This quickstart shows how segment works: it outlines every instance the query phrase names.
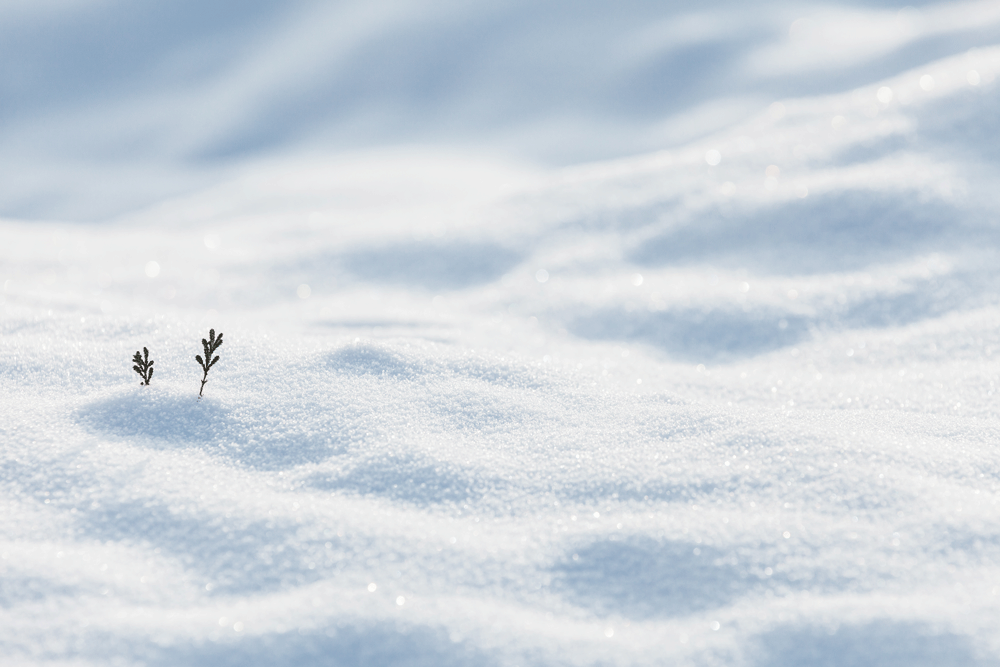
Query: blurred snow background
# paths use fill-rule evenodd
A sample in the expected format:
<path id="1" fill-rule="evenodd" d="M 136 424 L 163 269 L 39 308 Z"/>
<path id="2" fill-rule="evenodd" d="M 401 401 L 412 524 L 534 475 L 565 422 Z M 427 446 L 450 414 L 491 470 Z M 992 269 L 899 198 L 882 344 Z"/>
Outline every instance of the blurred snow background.
<path id="1" fill-rule="evenodd" d="M 0 8 L 0 213 L 16 217 L 80 220 L 103 219 L 223 179 L 247 159 L 296 152 L 329 152 L 406 144 L 456 147 L 515 160 L 559 166 L 676 146 L 733 123 L 780 98 L 840 92 L 1000 39 L 1000 11 L 992 0 L 952 3 L 861 2 L 838 4 L 763 2 L 625 0 L 619 3 L 504 0 L 490 3 L 390 1 L 352 2 L 287 1 L 134 3 L 110 0 L 6 0 Z"/>
<path id="2" fill-rule="evenodd" d="M 0 661 L 5 665 L 610 665 L 881 666 L 996 665 L 1000 659 L 1000 422 L 996 408 L 999 317 L 1000 5 L 994 2 L 898 4 L 592 3 L 172 3 L 17 1 L 0 4 L 0 313 Z M 210 326 L 227 340 L 199 402 L 196 354 Z M 138 387 L 128 359 L 145 345 L 157 363 L 151 387 Z"/>

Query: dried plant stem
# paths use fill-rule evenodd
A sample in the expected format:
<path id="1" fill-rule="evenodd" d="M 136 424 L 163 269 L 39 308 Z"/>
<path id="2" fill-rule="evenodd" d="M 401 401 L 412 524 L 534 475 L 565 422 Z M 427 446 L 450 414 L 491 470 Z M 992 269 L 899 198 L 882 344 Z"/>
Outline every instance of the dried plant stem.
<path id="1" fill-rule="evenodd" d="M 204 386 L 207 382 L 207 376 L 208 372 L 219 360 L 219 356 L 212 357 L 213 353 L 223 344 L 223 334 L 220 332 L 217 338 L 214 329 L 210 329 L 209 335 L 208 339 L 202 339 L 202 343 L 204 352 L 204 358 L 200 355 L 196 355 L 195 359 L 202 368 L 204 372 L 199 393 L 199 399 L 202 398 Z"/>
<path id="2" fill-rule="evenodd" d="M 132 361 L 134 362 L 133 370 L 140 375 L 143 381 L 139 384 L 148 386 L 154 371 L 153 366 L 155 362 L 149 359 L 149 352 L 147 348 L 143 347 L 143 355 L 136 351 Z"/>

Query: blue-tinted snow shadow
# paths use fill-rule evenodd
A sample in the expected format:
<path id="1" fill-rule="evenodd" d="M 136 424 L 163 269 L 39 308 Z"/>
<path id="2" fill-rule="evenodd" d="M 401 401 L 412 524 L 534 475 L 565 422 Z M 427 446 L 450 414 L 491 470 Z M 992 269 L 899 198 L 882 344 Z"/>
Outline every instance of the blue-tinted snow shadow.
<path id="1" fill-rule="evenodd" d="M 879 160 L 903 150 L 911 150 L 915 148 L 915 136 L 907 134 L 891 134 L 883 136 L 875 136 L 849 145 L 836 151 L 824 160 L 825 164 L 840 167 Z"/>
<path id="2" fill-rule="evenodd" d="M 810 335 L 810 322 L 805 318 L 785 313 L 757 310 L 746 312 L 734 309 L 672 311 L 652 312 L 645 310 L 630 311 L 610 308 L 570 319 L 567 323 L 567 330 L 574 335 L 591 340 L 618 340 L 646 344 L 656 347 L 671 357 L 679 360 L 708 363 L 726 362 L 754 356 L 799 343 Z"/>
<path id="3" fill-rule="evenodd" d="M 755 640 L 758 657 L 752 663 L 757 667 L 985 667 L 1000 664 L 996 659 L 981 656 L 968 637 L 946 632 L 939 632 L 922 623 L 882 620 L 865 624 L 847 625 L 832 628 L 810 627 L 782 627 L 759 636 Z"/>
<path id="4" fill-rule="evenodd" d="M 391 665 L 395 667 L 489 667 L 498 664 L 496 655 L 484 652 L 469 642 L 453 641 L 446 629 L 422 626 L 409 626 L 389 621 L 367 624 L 361 622 L 343 623 L 325 628 L 290 629 L 286 632 L 255 633 L 249 626 L 246 636 L 238 636 L 229 625 L 222 630 L 224 636 L 216 641 L 184 641 L 171 644 L 138 641 L 113 635 L 93 633 L 87 637 L 88 651 L 100 655 L 102 660 L 119 656 L 152 667 L 262 667 L 284 666 L 305 667 L 365 667 L 379 665 Z"/>
<path id="5" fill-rule="evenodd" d="M 566 319 L 566 329 L 581 338 L 646 344 L 655 347 L 672 358 L 688 362 L 723 363 L 750 357 L 799 344 L 811 337 L 814 331 L 896 327 L 943 316 L 951 312 L 993 305 L 1000 302 L 1000 292 L 997 288 L 998 271 L 980 265 L 971 270 L 960 270 L 928 278 L 907 280 L 904 284 L 889 292 L 875 290 L 857 295 L 845 304 L 823 303 L 809 316 L 758 307 L 745 311 L 734 308 L 719 308 L 712 310 L 677 309 L 662 311 L 635 309 L 609 308 L 571 316 Z M 984 239 L 983 245 L 990 248 L 992 243 Z"/>
<path id="6" fill-rule="evenodd" d="M 230 439 L 236 422 L 230 410 L 214 399 L 200 399 L 196 396 L 180 396 L 162 392 L 158 388 L 144 388 L 92 403 L 79 410 L 77 414 L 80 421 L 89 427 L 123 437 L 140 436 L 176 442 L 207 443 Z"/>
<path id="7" fill-rule="evenodd" d="M 680 541 L 659 541 L 645 537 L 632 537 L 619 541 L 599 540 L 576 549 L 553 568 L 553 590 L 561 594 L 567 601 L 601 615 L 620 615 L 632 618 L 676 617 L 725 606 L 756 588 L 764 588 L 760 577 L 750 573 L 733 557 L 713 547 Z"/>
<path id="8" fill-rule="evenodd" d="M 571 603 L 599 615 L 618 615 L 635 619 L 684 616 L 729 605 L 742 598 L 786 595 L 794 591 L 806 590 L 818 594 L 870 590 L 869 584 L 838 572 L 790 566 L 767 545 L 742 545 L 723 550 L 709 545 L 680 540 L 659 540 L 643 535 L 619 536 L 613 535 L 571 548 L 552 568 L 552 590 Z M 805 551 L 796 556 L 795 561 L 818 562 L 819 555 Z"/>
<path id="9" fill-rule="evenodd" d="M 993 86 L 972 87 L 941 99 L 926 102 L 912 112 L 918 119 L 917 142 L 922 147 L 929 147 L 937 153 L 941 153 L 961 159 L 971 157 L 978 161 L 989 163 L 995 167 L 1000 166 L 1000 147 L 996 139 L 1000 134 L 1000 87 Z"/>
<path id="10" fill-rule="evenodd" d="M 322 290 L 340 281 L 358 281 L 439 291 L 458 290 L 491 282 L 499 278 L 524 259 L 522 252 L 500 244 L 485 241 L 445 240 L 431 242 L 415 241 L 408 243 L 388 243 L 384 245 L 358 248 L 343 252 L 326 252 L 304 257 L 289 265 L 276 267 L 275 272 L 281 276 L 294 276 L 296 280 L 308 282 L 312 288 Z"/>
<path id="11" fill-rule="evenodd" d="M 411 355 L 405 355 L 389 347 L 364 343 L 345 346 L 316 360 L 314 365 L 339 374 L 354 376 L 376 376 L 407 380 L 418 380 L 424 378 L 434 367 L 428 368 L 428 362 Z"/>
<path id="12" fill-rule="evenodd" d="M 420 392 L 418 400 L 427 407 L 428 416 L 426 425 L 432 422 L 446 430 L 485 433 L 510 433 L 531 424 L 537 424 L 545 418 L 543 412 L 524 405 L 523 401 L 509 400 L 495 391 L 499 387 L 531 391 L 545 385 L 545 377 L 533 369 L 507 362 L 472 357 L 455 359 L 424 359 L 383 346 L 368 344 L 356 344 L 344 347 L 319 359 L 314 365 L 343 375 L 427 384 L 427 389 Z M 432 467 L 438 468 L 439 464 L 433 462 Z"/>
<path id="13" fill-rule="evenodd" d="M 545 372 L 509 361 L 485 359 L 473 356 L 454 359 L 429 358 L 401 352 L 388 346 L 369 343 L 359 343 L 343 347 L 316 360 L 311 367 L 324 369 L 342 375 L 357 377 L 369 377 L 376 376 L 399 380 L 423 382 L 429 379 L 439 380 L 446 377 L 474 380 L 488 385 L 519 389 L 537 389 L 547 385 Z"/>
<path id="14" fill-rule="evenodd" d="M 927 319 L 939 317 L 954 311 L 982 307 L 1000 302 L 1000 291 L 997 287 L 998 272 L 992 267 L 977 267 L 973 270 L 964 270 L 926 279 L 909 281 L 905 288 L 888 294 L 877 292 L 865 297 L 853 300 L 844 306 L 826 315 L 827 321 L 834 325 L 855 328 L 875 328 L 901 326 Z"/>
<path id="15" fill-rule="evenodd" d="M 460 503 L 481 498 L 487 491 L 486 484 L 455 465 L 435 460 L 429 457 L 412 454 L 394 455 L 390 454 L 361 461 L 349 469 L 335 473 L 318 472 L 303 480 L 308 486 L 325 491 L 344 491 L 357 494 L 383 497 L 420 506 L 443 503 Z M 495 487 L 495 482 L 489 486 Z"/>
<path id="16" fill-rule="evenodd" d="M 353 252 L 344 258 L 345 265 L 350 272 L 367 281 L 421 286 L 430 289 L 458 289 L 490 282 L 497 279 L 522 260 L 522 253 L 497 244 L 468 242 L 415 243 L 383 246 Z"/>
<path id="17" fill-rule="evenodd" d="M 233 519 L 214 512 L 199 512 L 197 508 L 166 504 L 152 499 L 125 502 L 117 501 L 98 502 L 96 507 L 79 508 L 75 523 L 78 534 L 104 542 L 109 541 L 148 545 L 181 564 L 188 572 L 197 574 L 199 584 L 211 584 L 211 595 L 229 595 L 284 590 L 307 584 L 327 576 L 325 562 L 344 555 L 346 548 L 334 534 L 305 541 L 296 535 L 297 527 L 282 521 Z M 324 539 L 334 546 L 330 549 L 325 548 Z"/>
<path id="18" fill-rule="evenodd" d="M 12 568 L 6 570 L 0 580 L 0 609 L 8 609 L 27 604 L 51 604 L 55 599 L 60 598 L 78 599 L 85 592 L 84 587 L 88 582 L 83 585 L 71 585 L 59 580 L 55 576 L 48 578 L 32 575 L 23 575 Z M 96 595 L 96 590 L 86 592 Z M 93 588 L 97 588 L 93 584 L 89 584 Z"/>
<path id="19" fill-rule="evenodd" d="M 308 406 L 276 406 L 268 401 L 233 409 L 215 399 L 171 394 L 154 387 L 142 388 L 91 403 L 76 411 L 77 422 L 89 430 L 111 436 L 129 439 L 138 445 L 156 447 L 198 447 L 214 455 L 225 457 L 238 465 L 259 469 L 282 469 L 304 464 L 320 462 L 344 451 L 349 444 L 347 437 L 327 423 L 326 428 L 317 428 L 312 416 L 282 414 L 281 407 L 308 413 Z"/>
<path id="20" fill-rule="evenodd" d="M 523 400 L 505 398 L 479 388 L 457 387 L 453 389 L 444 388 L 425 398 L 425 404 L 433 411 L 435 422 L 445 430 L 482 435 L 494 435 L 503 434 L 515 437 L 527 428 L 540 427 L 545 423 L 553 424 L 552 418 L 546 416 L 543 411 L 525 405 Z"/>
<path id="21" fill-rule="evenodd" d="M 707 213 L 635 243 L 627 252 L 628 259 L 640 265 L 659 266 L 706 262 L 747 268 L 762 274 L 810 274 L 861 269 L 874 264 L 896 261 L 924 252 L 938 252 L 964 246 L 969 243 L 969 232 L 959 223 L 965 217 L 963 212 L 941 201 L 921 201 L 912 193 L 883 193 L 872 191 L 851 191 L 792 200 L 757 209 L 731 212 L 727 215 Z"/>

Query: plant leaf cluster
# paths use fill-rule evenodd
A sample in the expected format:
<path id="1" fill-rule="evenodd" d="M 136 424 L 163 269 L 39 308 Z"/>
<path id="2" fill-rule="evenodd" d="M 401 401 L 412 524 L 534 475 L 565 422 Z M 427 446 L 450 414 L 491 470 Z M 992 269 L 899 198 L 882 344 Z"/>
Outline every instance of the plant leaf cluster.
<path id="1" fill-rule="evenodd" d="M 148 386 L 154 371 L 153 366 L 155 362 L 149 359 L 149 352 L 147 348 L 143 346 L 143 352 L 144 356 L 140 355 L 139 351 L 136 351 L 133 360 L 134 365 L 133 370 L 140 375 L 143 381 L 140 384 Z"/>
<path id="2" fill-rule="evenodd" d="M 203 376 L 198 398 L 202 397 L 204 386 L 207 382 L 208 371 L 221 359 L 215 352 L 223 345 L 223 333 L 216 334 L 214 329 L 210 329 L 208 339 L 202 339 L 204 357 L 200 354 L 195 356 L 195 360 L 199 363 L 203 371 Z M 141 385 L 149 385 L 154 371 L 153 366 L 155 362 L 149 359 L 149 352 L 147 348 L 142 347 L 143 355 L 137 350 L 132 360 L 134 364 L 133 369 L 142 379 Z"/>

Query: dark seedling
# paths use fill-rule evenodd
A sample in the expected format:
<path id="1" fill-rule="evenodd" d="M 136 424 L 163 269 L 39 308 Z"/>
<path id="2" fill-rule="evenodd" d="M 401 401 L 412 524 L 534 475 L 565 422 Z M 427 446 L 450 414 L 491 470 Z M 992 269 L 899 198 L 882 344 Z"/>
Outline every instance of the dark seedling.
<path id="1" fill-rule="evenodd" d="M 204 371 L 203 379 L 201 381 L 201 388 L 199 392 L 199 397 L 201 399 L 204 386 L 207 382 L 207 376 L 208 372 L 219 360 L 219 356 L 212 357 L 213 353 L 223 344 L 223 333 L 219 333 L 218 337 L 216 337 L 214 329 L 210 329 L 210 334 L 208 339 L 202 339 L 204 354 L 204 358 L 200 355 L 196 355 L 196 359 Z"/>
<path id="2" fill-rule="evenodd" d="M 132 360 L 134 363 L 133 370 L 139 374 L 143 381 L 139 384 L 148 386 L 154 371 L 153 367 L 154 361 L 149 360 L 149 353 L 147 348 L 143 347 L 144 358 L 137 350 Z"/>

